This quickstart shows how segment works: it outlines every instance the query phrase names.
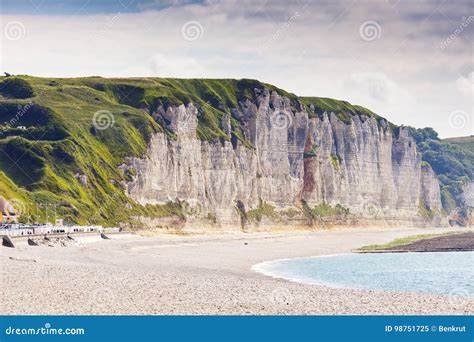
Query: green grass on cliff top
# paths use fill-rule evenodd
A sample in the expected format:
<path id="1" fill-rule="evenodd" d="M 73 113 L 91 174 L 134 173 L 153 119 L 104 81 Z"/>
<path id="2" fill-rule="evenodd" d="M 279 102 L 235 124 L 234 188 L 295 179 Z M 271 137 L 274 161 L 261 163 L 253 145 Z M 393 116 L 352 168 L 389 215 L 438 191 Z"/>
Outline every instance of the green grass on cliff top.
<path id="1" fill-rule="evenodd" d="M 182 215 L 175 205 L 141 207 L 126 197 L 123 185 L 134 175 L 121 172 L 118 168 L 128 157 L 144 155 L 149 138 L 153 132 L 164 131 L 173 139 L 173 133 L 166 131 L 164 123 L 155 122 L 149 114 L 161 106 L 195 103 L 199 110 L 198 137 L 204 140 L 236 140 L 249 146 L 237 117 L 230 116 L 232 134 L 230 139 L 222 130 L 221 119 L 248 99 L 252 101 L 265 87 L 288 98 L 292 107 L 309 106 L 314 116 L 324 111 L 333 111 L 346 120 L 351 115 L 376 115 L 366 109 L 346 102 L 323 98 L 301 98 L 271 85 L 248 79 L 222 79 L 108 78 L 94 77 L 72 78 L 42 78 L 27 76 L 13 77 L 0 77 L 0 195 L 16 202 L 28 215 L 25 219 L 43 221 L 55 215 L 65 218 L 66 222 L 112 224 L 128 222 L 133 215 L 161 216 L 171 213 Z M 100 129 L 93 125 L 94 117 L 101 114 L 107 129 Z M 85 176 L 88 184 L 82 184 L 81 179 Z"/>
<path id="2" fill-rule="evenodd" d="M 448 232 L 440 234 L 425 234 L 415 235 L 399 238 L 391 241 L 391 242 L 384 244 L 369 245 L 358 248 L 356 251 L 361 252 L 372 252 L 383 251 L 395 248 L 396 247 L 400 247 L 405 246 L 417 241 L 426 240 L 455 234 L 459 234 L 461 232 L 451 231 L 453 232 Z"/>
<path id="3" fill-rule="evenodd" d="M 315 97 L 299 97 L 300 101 L 306 106 L 311 117 L 322 116 L 325 112 L 329 113 L 333 112 L 341 121 L 349 125 L 353 116 L 367 116 L 376 118 L 379 123 L 383 118 L 370 110 L 364 107 L 357 105 L 353 105 L 346 101 L 338 100 L 329 98 Z M 387 121 L 387 122 L 393 130 L 396 126 Z"/>

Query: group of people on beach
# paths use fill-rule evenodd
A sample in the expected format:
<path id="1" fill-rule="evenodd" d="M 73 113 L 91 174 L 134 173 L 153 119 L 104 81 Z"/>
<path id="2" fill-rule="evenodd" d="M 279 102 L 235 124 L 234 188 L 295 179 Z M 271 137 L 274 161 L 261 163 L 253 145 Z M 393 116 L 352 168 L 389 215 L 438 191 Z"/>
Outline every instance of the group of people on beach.
<path id="1" fill-rule="evenodd" d="M 4 197 L 0 195 L 0 210 L 2 217 L 1 216 L 1 221 L 0 223 L 9 223 L 18 222 L 19 215 L 20 215 L 19 211 L 12 206 Z"/>

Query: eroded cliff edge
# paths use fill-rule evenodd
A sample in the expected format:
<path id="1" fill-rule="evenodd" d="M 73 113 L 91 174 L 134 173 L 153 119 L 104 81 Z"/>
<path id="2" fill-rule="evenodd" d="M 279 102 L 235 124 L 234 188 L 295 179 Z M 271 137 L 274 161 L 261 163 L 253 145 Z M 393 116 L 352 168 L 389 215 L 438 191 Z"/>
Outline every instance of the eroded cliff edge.
<path id="1" fill-rule="evenodd" d="M 296 226 L 373 225 L 444 225 L 438 180 L 428 164 L 422 162 L 414 141 L 405 128 L 391 126 L 385 119 L 363 113 L 352 113 L 349 120 L 329 111 L 315 113 L 309 99 L 305 105 L 269 89 L 254 89 L 254 97 L 241 102 L 221 119 L 220 128 L 229 138 L 218 141 L 206 141 L 198 137 L 199 107 L 192 102 L 179 105 L 159 105 L 154 108 L 146 108 L 156 121 L 166 128 L 167 132 L 154 133 L 150 140 L 146 157 L 130 159 L 121 169 L 131 171 L 134 179 L 125 186 L 127 194 L 142 205 L 180 202 L 185 209 L 186 217 L 171 223 L 185 228 L 248 229 L 260 229 Z M 139 218 L 152 226 L 168 226 L 170 221 Z M 237 137 L 231 131 L 232 121 L 237 121 L 243 137 Z"/>
<path id="2" fill-rule="evenodd" d="M 22 212 L 20 221 L 45 223 L 60 217 L 67 224 L 97 224 L 141 229 L 144 221 L 149 228 L 241 229 L 245 230 L 348 225 L 472 225 L 473 213 L 470 186 L 474 178 L 474 136 L 443 139 L 431 128 L 398 127 L 366 108 L 340 100 L 318 97 L 299 97 L 269 84 L 247 79 L 104 78 L 100 77 L 68 78 L 41 78 L 29 76 L 0 77 L 0 194 Z"/>

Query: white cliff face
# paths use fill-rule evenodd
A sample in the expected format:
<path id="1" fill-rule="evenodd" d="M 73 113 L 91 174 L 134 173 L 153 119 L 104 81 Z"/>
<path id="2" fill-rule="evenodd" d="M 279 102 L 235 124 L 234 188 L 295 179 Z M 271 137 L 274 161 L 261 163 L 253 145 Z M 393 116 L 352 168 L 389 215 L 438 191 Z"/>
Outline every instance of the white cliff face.
<path id="1" fill-rule="evenodd" d="M 247 148 L 241 143 L 200 141 L 197 136 L 198 111 L 192 104 L 158 109 L 152 116 L 161 119 L 176 136 L 175 140 L 169 138 L 163 133 L 156 133 L 151 140 L 147 156 L 143 159 L 133 159 L 128 167 L 136 169 L 136 178 L 127 185 L 127 194 L 141 204 L 161 204 L 171 201 L 186 201 L 192 211 L 187 223 L 200 222 L 207 217 L 215 217 L 215 226 L 240 228 L 242 212 L 258 207 L 262 201 L 275 207 L 276 211 L 291 208 L 301 211 L 301 199 L 311 206 L 325 202 L 331 205 L 339 204 L 349 209 L 352 219 L 405 220 L 419 217 L 420 204 L 433 211 L 441 208 L 438 181 L 429 167 L 423 167 L 414 142 L 403 127 L 395 138 L 385 121 L 365 116 L 353 116 L 350 124 L 343 123 L 333 114 L 325 114 L 320 118 L 308 119 L 308 113 L 302 108 L 292 108 L 289 99 L 263 89 L 254 103 L 247 100 L 233 115 L 243 127 L 245 136 L 255 148 Z M 221 123 L 223 131 L 230 135 L 229 117 L 224 116 Z M 284 225 L 284 220 L 280 217 L 276 221 Z"/>
<path id="2" fill-rule="evenodd" d="M 424 203 L 426 207 L 432 210 L 439 211 L 442 209 L 440 198 L 441 198 L 439 182 L 435 174 L 429 165 L 422 165 L 421 172 L 421 187 L 422 203 Z"/>
<path id="3" fill-rule="evenodd" d="M 471 227 L 474 226 L 474 182 L 468 182 L 465 186 L 464 185 L 462 197 L 463 195 L 463 201 L 467 207 L 471 209 L 470 212 L 469 216 L 467 220 L 467 225 Z"/>
<path id="4" fill-rule="evenodd" d="M 227 225 L 233 225 L 238 224 L 239 216 L 235 209 L 235 201 L 240 198 L 244 203 L 257 204 L 259 184 L 256 180 L 257 158 L 255 151 L 246 148 L 240 144 L 235 150 L 230 142 L 212 144 L 198 139 L 196 135 L 197 119 L 197 110 L 192 104 L 188 106 L 171 107 L 165 112 L 166 117 L 172 119 L 169 127 L 177 136 L 176 140 L 169 140 L 164 133 L 158 133 L 151 140 L 147 159 L 133 159 L 131 166 L 137 170 L 137 178 L 128 185 L 128 192 L 130 196 L 142 204 L 162 204 L 171 201 L 186 201 L 201 216 L 214 215 L 220 224 Z"/>
<path id="5" fill-rule="evenodd" d="M 304 199 L 311 203 L 326 202 L 330 204 L 341 204 L 350 208 L 351 212 L 363 216 L 370 214 L 382 217 L 404 217 L 417 216 L 420 202 L 432 210 L 441 208 L 438 182 L 430 168 L 421 169 L 421 157 L 418 153 L 413 139 L 408 136 L 407 130 L 401 128 L 398 137 L 394 137 L 390 129 L 385 128 L 386 122 L 379 123 L 373 118 L 354 116 L 350 125 L 344 124 L 334 114 L 324 115 L 323 119 L 311 119 L 306 151 L 314 151 L 314 157 L 305 159 L 305 170 Z"/>
<path id="6" fill-rule="evenodd" d="M 473 208 L 474 208 L 474 182 L 468 182 L 463 188 L 463 200 L 466 205 L 467 206 Z"/>

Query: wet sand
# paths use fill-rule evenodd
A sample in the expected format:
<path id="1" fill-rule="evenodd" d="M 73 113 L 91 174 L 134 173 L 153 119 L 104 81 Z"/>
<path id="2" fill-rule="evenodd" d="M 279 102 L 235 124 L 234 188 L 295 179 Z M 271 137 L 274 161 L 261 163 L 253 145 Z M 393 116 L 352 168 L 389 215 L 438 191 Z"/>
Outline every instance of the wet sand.
<path id="1" fill-rule="evenodd" d="M 252 271 L 252 265 L 274 259 L 345 253 L 365 245 L 386 243 L 403 236 L 436 233 L 447 233 L 447 229 L 345 229 L 287 233 L 242 233 L 190 236 L 163 235 L 152 237 L 141 237 L 85 243 L 66 247 L 28 246 L 17 248 L 0 247 L 0 309 L 2 314 L 75 314 L 192 314 L 218 315 L 229 314 L 259 315 L 338 314 L 418 314 L 427 315 L 474 314 L 474 298 L 468 298 L 454 288 L 452 296 L 342 289 L 296 283 L 268 277 Z"/>

